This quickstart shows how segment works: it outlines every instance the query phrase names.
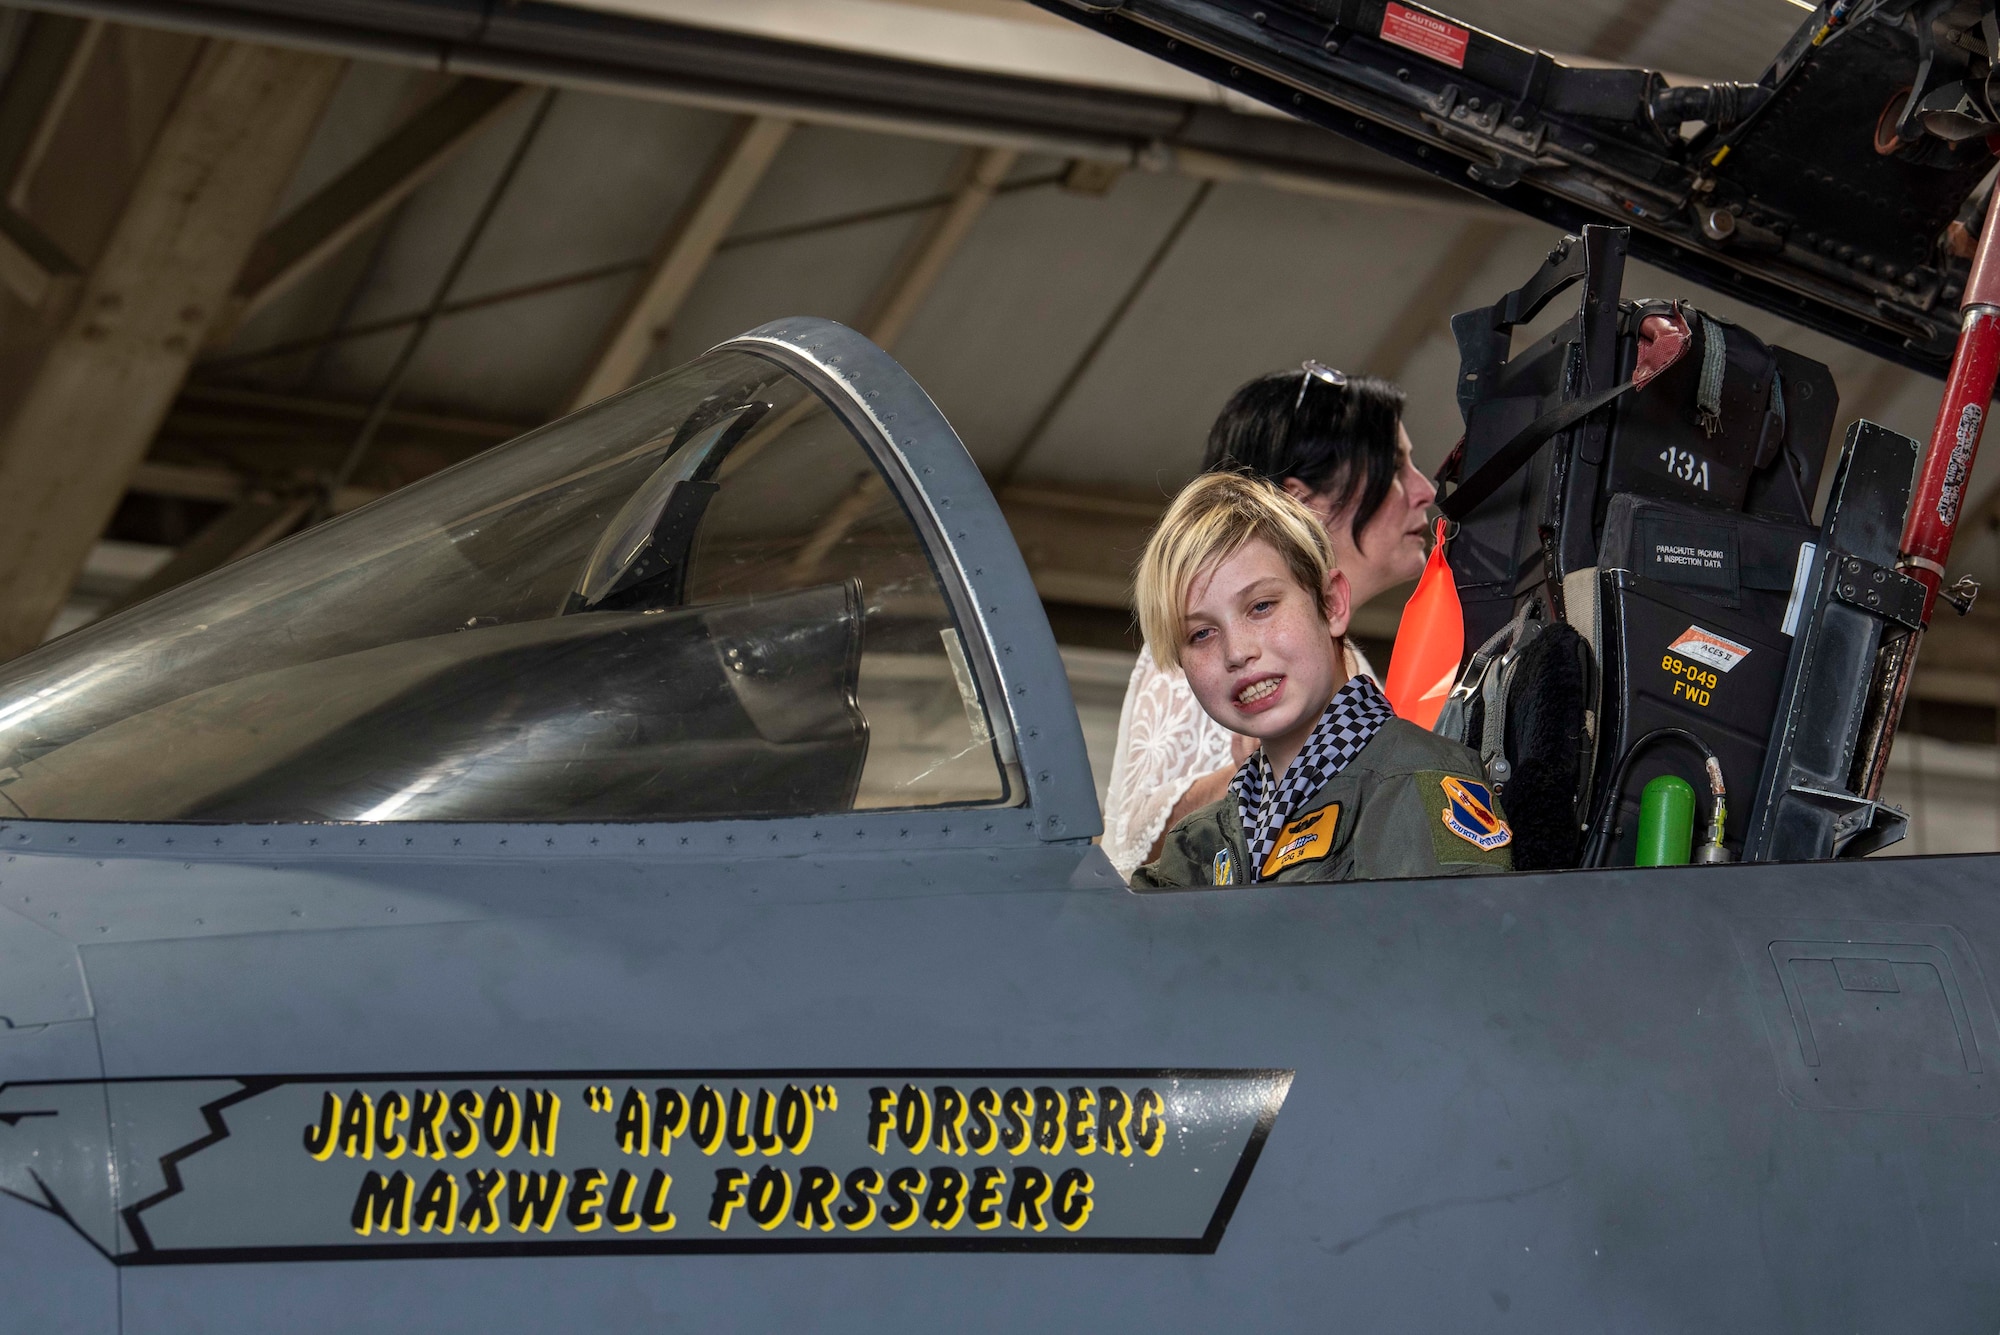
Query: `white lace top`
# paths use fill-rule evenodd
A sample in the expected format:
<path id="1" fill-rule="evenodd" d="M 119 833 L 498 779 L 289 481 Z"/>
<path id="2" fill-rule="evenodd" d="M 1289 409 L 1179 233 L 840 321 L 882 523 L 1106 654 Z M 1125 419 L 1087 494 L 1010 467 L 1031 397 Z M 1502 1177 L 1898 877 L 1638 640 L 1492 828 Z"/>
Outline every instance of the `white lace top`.
<path id="1" fill-rule="evenodd" d="M 1161 670 L 1147 648 L 1141 648 L 1122 704 L 1114 759 L 1104 803 L 1103 849 L 1122 876 L 1130 877 L 1163 833 L 1168 816 L 1194 780 L 1232 762 L 1232 734 L 1202 711 L 1181 670 Z M 1378 677 L 1372 666 L 1350 642 L 1345 642 L 1348 674 Z"/>

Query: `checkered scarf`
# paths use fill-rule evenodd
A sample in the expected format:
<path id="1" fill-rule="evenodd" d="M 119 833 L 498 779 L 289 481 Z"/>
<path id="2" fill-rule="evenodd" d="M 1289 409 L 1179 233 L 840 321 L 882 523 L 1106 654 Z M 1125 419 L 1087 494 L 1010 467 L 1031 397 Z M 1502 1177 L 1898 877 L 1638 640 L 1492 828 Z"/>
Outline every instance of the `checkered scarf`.
<path id="1" fill-rule="evenodd" d="M 1269 760 L 1261 747 L 1242 764 L 1232 782 L 1247 843 L 1248 858 L 1247 877 L 1250 882 L 1261 880 L 1261 870 L 1285 824 L 1297 814 L 1298 808 L 1351 762 L 1395 712 L 1372 679 L 1357 675 L 1338 690 L 1300 751 L 1279 782 L 1274 780 Z"/>

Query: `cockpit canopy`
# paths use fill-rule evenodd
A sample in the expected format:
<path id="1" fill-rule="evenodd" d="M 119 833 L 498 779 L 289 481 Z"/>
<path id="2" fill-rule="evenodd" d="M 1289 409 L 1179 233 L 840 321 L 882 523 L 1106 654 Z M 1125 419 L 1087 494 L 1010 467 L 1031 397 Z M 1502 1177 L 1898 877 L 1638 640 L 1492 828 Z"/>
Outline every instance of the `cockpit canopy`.
<path id="1" fill-rule="evenodd" d="M 128 821 L 624 821 L 821 814 L 848 810 L 1020 802 L 1022 787 L 985 703 L 993 689 L 954 609 L 963 594 L 933 560 L 936 542 L 907 503 L 893 454 L 868 420 L 760 351 L 722 350 L 18 660 L 0 672 L 0 818 Z"/>

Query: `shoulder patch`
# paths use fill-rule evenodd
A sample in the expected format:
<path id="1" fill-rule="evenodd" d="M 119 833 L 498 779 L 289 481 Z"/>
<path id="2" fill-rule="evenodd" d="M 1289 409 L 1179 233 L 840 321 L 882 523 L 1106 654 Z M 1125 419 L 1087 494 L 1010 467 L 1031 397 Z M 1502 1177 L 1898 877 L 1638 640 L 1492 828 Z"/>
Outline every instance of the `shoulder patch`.
<path id="1" fill-rule="evenodd" d="M 1281 830 L 1269 855 L 1262 866 L 1259 879 L 1266 881 L 1289 867 L 1324 858 L 1334 850 L 1334 836 L 1340 818 L 1341 804 L 1334 801 L 1291 822 Z"/>
<path id="2" fill-rule="evenodd" d="M 1230 849 L 1226 846 L 1217 850 L 1212 861 L 1211 876 L 1211 884 L 1217 886 L 1227 886 L 1235 884 L 1233 859 Z"/>
<path id="3" fill-rule="evenodd" d="M 1439 779 L 1444 799 L 1441 820 L 1450 833 L 1484 851 L 1499 849 L 1509 844 L 1512 838 L 1510 826 L 1494 809 L 1490 790 L 1483 784 L 1445 774 Z"/>

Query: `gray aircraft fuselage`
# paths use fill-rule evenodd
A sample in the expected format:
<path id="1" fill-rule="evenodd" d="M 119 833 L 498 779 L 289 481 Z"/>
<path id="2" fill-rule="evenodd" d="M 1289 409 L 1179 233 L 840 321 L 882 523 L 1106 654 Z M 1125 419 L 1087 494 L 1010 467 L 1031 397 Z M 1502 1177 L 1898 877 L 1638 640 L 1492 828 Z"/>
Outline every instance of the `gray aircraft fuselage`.
<path id="1" fill-rule="evenodd" d="M 793 320 L 745 336 L 880 429 L 885 464 L 927 517 L 937 565 L 962 583 L 976 664 L 1018 754 L 1018 805 L 639 823 L 0 821 L 0 1330 L 46 1332 L 656 1329 L 1991 1330 L 2000 1320 L 2000 1036 L 1986 975 L 2000 936 L 1993 856 L 1130 893 L 1090 842 L 1099 821 L 1075 714 L 1029 578 L 971 461 L 914 382 L 854 333 Z"/>

